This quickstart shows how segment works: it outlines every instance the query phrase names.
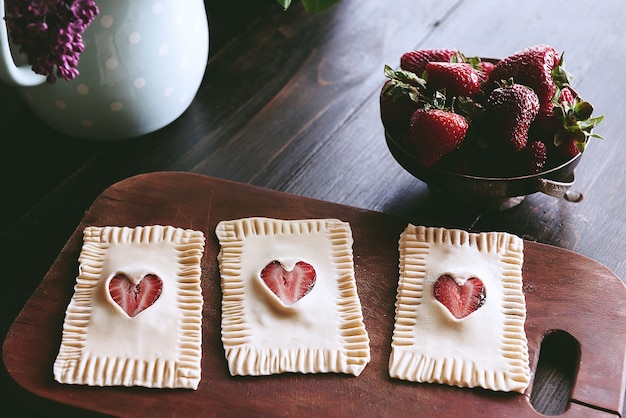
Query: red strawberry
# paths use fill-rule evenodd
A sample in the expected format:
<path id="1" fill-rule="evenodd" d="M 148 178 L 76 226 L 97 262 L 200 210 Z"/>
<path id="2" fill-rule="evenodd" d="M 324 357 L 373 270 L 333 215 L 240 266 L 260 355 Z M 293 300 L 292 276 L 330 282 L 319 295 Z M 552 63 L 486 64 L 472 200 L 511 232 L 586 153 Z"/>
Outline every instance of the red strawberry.
<path id="1" fill-rule="evenodd" d="M 493 62 L 488 61 L 484 61 L 479 57 L 473 56 L 475 57 L 463 57 L 463 61 L 471 65 L 477 72 L 479 76 L 480 80 L 483 85 L 487 84 L 489 80 L 489 77 L 495 65 Z"/>
<path id="2" fill-rule="evenodd" d="M 577 156 L 581 151 L 578 145 L 579 142 L 576 137 L 572 136 L 562 140 L 562 141 L 559 145 L 555 147 L 555 161 L 552 163 L 556 166 L 566 162 Z"/>
<path id="3" fill-rule="evenodd" d="M 495 64 L 491 62 L 487 61 L 482 61 L 477 65 L 480 73 L 482 74 L 481 77 L 484 81 L 488 80 L 492 71 L 495 66 Z"/>
<path id="4" fill-rule="evenodd" d="M 464 63 L 434 62 L 430 62 L 426 64 L 425 72 L 428 88 L 434 91 L 440 90 L 445 88 L 447 98 L 462 96 L 471 98 L 480 91 L 481 85 L 479 74 L 470 64 Z"/>
<path id="5" fill-rule="evenodd" d="M 557 102 L 562 104 L 573 105 L 575 101 L 575 98 L 573 92 L 567 87 L 563 87 L 565 88 L 560 89 L 558 93 L 558 97 L 556 97 Z"/>
<path id="6" fill-rule="evenodd" d="M 497 146 L 503 144 L 510 149 L 521 151 L 527 145 L 529 127 L 538 113 L 540 104 L 537 95 L 529 88 L 520 84 L 512 84 L 497 88 L 489 95 L 485 108 L 485 117 L 490 135 L 490 140 Z"/>
<path id="7" fill-rule="evenodd" d="M 297 262 L 292 271 L 287 271 L 280 262 L 275 260 L 269 263 L 261 272 L 261 278 L 272 292 L 286 305 L 291 305 L 295 303 L 310 292 L 314 286 L 316 281 L 316 273 L 314 267 L 307 263 L 302 261 Z"/>
<path id="8" fill-rule="evenodd" d="M 400 61 L 400 67 L 404 70 L 410 71 L 421 77 L 425 69 L 428 62 L 451 62 L 455 58 L 459 58 L 460 54 L 456 50 L 450 49 L 425 49 L 423 50 L 417 50 L 408 52 L 402 55 Z"/>
<path id="9" fill-rule="evenodd" d="M 533 141 L 527 145 L 527 147 L 523 150 L 522 167 L 520 167 L 520 175 L 535 174 L 544 171 L 547 158 L 547 148 L 545 143 L 541 141 Z"/>
<path id="10" fill-rule="evenodd" d="M 461 319 L 471 314 L 484 304 L 485 298 L 484 286 L 482 282 L 479 278 L 474 277 L 467 279 L 461 286 L 449 275 L 441 275 L 434 284 L 433 289 L 434 297 L 448 309 L 455 318 Z"/>
<path id="11" fill-rule="evenodd" d="M 557 84 L 553 77 L 553 71 L 558 73 L 557 66 L 558 68 L 561 60 L 558 53 L 553 47 L 546 45 L 538 45 L 525 49 L 507 57 L 496 64 L 491 73 L 490 78 L 493 88 L 496 83 L 513 78 L 515 83 L 525 85 L 531 88 L 537 94 L 540 104 L 540 114 L 545 115 L 549 115 L 552 110 L 552 99 L 557 88 Z"/>
<path id="12" fill-rule="evenodd" d="M 432 167 L 445 155 L 459 148 L 465 137 L 469 126 L 465 118 L 458 114 L 438 109 L 419 109 L 412 114 L 410 125 L 410 133 L 417 160 L 425 167 Z"/>
<path id="13" fill-rule="evenodd" d="M 410 118 L 412 114 L 417 108 L 418 104 L 410 98 L 409 92 L 405 90 L 402 85 L 395 80 L 391 79 L 386 81 L 382 89 L 380 97 L 380 109 L 382 122 L 386 130 L 394 137 L 399 136 L 408 131 Z"/>
<path id="14" fill-rule="evenodd" d="M 559 118 L 553 114 L 547 116 L 538 114 L 537 116 L 531 125 L 529 132 L 529 138 L 539 139 L 543 141 L 548 145 L 552 145 L 556 134 L 561 129 L 563 125 Z"/>
<path id="15" fill-rule="evenodd" d="M 593 133 L 593 129 L 603 120 L 603 116 L 592 117 L 593 107 L 590 103 L 583 100 L 579 97 L 573 95 L 571 91 L 566 87 L 559 91 L 555 97 L 553 111 L 553 118 L 559 122 L 559 127 L 553 136 L 554 144 L 557 150 L 556 154 L 561 158 L 561 162 L 565 162 L 583 152 L 590 137 L 594 137 L 602 139 L 600 135 Z"/>
<path id="16" fill-rule="evenodd" d="M 571 89 L 566 86 L 556 90 L 552 100 L 553 106 L 549 114 L 539 114 L 531 125 L 529 136 L 535 138 L 545 141 L 547 145 L 552 146 L 555 135 L 568 123 L 565 121 L 568 108 L 572 108 L 577 100 Z M 555 107 L 557 112 L 555 115 Z"/>
<path id="17" fill-rule="evenodd" d="M 163 284 L 160 278 L 152 273 L 145 276 L 137 283 L 132 283 L 126 275 L 122 274 L 117 274 L 109 281 L 109 292 L 112 298 L 130 317 L 134 317 L 144 310 L 153 305 L 160 296 L 162 291 Z"/>

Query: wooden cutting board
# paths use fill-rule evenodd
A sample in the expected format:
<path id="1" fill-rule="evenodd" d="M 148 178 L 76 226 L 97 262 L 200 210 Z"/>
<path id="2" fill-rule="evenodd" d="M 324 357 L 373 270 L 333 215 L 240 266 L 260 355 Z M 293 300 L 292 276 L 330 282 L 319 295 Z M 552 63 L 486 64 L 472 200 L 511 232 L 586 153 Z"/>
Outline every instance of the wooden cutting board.
<path id="1" fill-rule="evenodd" d="M 394 318 L 394 306 L 398 273 L 398 238 L 407 223 L 406 219 L 194 174 L 165 172 L 136 176 L 111 186 L 97 198 L 10 329 L 3 347 L 4 364 L 25 401 L 44 410 L 65 415 L 76 410 L 120 416 L 238 416 L 416 416 L 456 413 L 465 415 L 510 416 L 539 416 L 529 402 L 532 384 L 525 395 L 398 381 L 389 378 L 387 369 Z M 349 222 L 353 232 L 356 281 L 371 345 L 371 361 L 359 377 L 335 374 L 315 375 L 286 374 L 264 377 L 230 377 L 220 338 L 221 293 L 219 271 L 216 259 L 219 247 L 214 230 L 219 221 L 252 216 L 264 216 L 282 219 L 337 218 Z M 89 225 L 136 226 L 155 224 L 202 230 L 208 239 L 202 261 L 203 321 L 202 379 L 198 391 L 115 387 L 90 387 L 59 384 L 53 380 L 52 366 L 59 347 L 65 310 L 73 292 L 84 228 Z M 528 315 L 526 329 L 529 345 L 531 370 L 536 370 L 543 335 L 553 330 L 565 330 L 580 344 L 580 362 L 569 409 L 563 416 L 615 416 L 622 412 L 625 387 L 626 317 L 626 289 L 618 277 L 597 262 L 569 251 L 525 240 L 523 276 Z"/>

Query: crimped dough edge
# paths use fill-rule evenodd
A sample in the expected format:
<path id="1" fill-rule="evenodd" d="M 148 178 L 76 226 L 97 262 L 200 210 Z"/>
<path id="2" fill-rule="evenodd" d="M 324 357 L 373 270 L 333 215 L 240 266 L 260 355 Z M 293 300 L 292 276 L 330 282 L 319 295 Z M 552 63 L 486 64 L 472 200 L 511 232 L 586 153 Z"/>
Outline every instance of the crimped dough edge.
<path id="1" fill-rule="evenodd" d="M 200 284 L 201 276 L 200 262 L 204 249 L 205 240 L 203 232 L 169 226 L 154 225 L 133 228 L 108 226 L 103 227 L 89 226 L 83 232 L 83 244 L 79 258 L 79 270 L 72 298 L 67 308 L 63 326 L 61 346 L 53 367 L 55 381 L 67 384 L 83 384 L 91 386 L 141 386 L 153 388 L 178 388 L 197 389 L 201 378 L 202 307 L 203 301 Z M 129 356 L 93 355 L 84 352 L 87 333 L 96 287 L 108 278 L 101 276 L 103 260 L 110 246 L 118 243 L 145 245 L 160 243 L 171 244 L 177 255 L 178 272 L 175 279 L 177 310 L 180 314 L 177 334 L 170 337 L 176 339 L 176 360 L 164 361 L 158 358 L 146 360 Z"/>
<path id="2" fill-rule="evenodd" d="M 400 260 L 400 275 L 397 292 L 395 320 L 392 341 L 392 350 L 389 362 L 390 377 L 417 382 L 441 383 L 463 387 L 480 387 L 496 391 L 513 391 L 523 393 L 529 385 L 530 375 L 527 341 L 524 328 L 526 309 L 522 286 L 523 240 L 515 235 L 502 232 L 472 233 L 456 229 L 430 228 L 409 224 L 401 235 L 399 244 Z M 434 356 L 424 355 L 412 337 L 416 327 L 420 327 L 419 307 L 425 294 L 424 284 L 429 253 L 432 246 L 470 245 L 482 253 L 496 253 L 502 267 L 501 281 L 503 293 L 500 308 L 504 316 L 503 332 L 498 341 L 486 341 L 485 344 L 498 344 L 501 358 L 507 366 L 499 370 L 490 369 L 483 362 L 457 355 L 448 355 L 442 352 Z"/>
<path id="3" fill-rule="evenodd" d="M 231 375 L 265 375 L 289 372 L 304 373 L 325 373 L 332 372 L 359 375 L 370 360 L 369 339 L 364 325 L 360 301 L 357 292 L 353 266 L 352 237 L 349 224 L 335 219 L 281 220 L 259 217 L 220 222 L 215 230 L 221 246 L 218 257 L 223 295 L 222 304 L 222 339 L 226 357 Z M 241 261 L 246 255 L 242 252 L 244 240 L 251 236 L 272 237 L 293 234 L 297 235 L 316 234 L 326 234 L 331 243 L 332 261 L 334 266 L 336 285 L 336 307 L 339 314 L 340 324 L 336 332 L 341 344 L 334 349 L 326 350 L 306 347 L 290 348 L 268 348 L 251 344 L 249 340 L 251 331 L 243 308 L 245 296 L 244 279 L 240 274 Z"/>

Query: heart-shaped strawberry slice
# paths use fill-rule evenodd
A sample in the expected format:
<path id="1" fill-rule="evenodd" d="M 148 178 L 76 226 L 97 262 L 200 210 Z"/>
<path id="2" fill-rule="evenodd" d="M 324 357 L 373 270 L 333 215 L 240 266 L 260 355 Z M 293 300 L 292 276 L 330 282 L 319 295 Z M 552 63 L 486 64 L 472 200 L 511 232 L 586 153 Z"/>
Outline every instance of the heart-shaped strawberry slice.
<path id="1" fill-rule="evenodd" d="M 146 274 L 140 281 L 135 284 L 124 274 L 118 273 L 109 281 L 109 292 L 112 298 L 130 317 L 134 317 L 154 304 L 161 294 L 163 285 L 162 281 L 156 274 Z"/>
<path id="2" fill-rule="evenodd" d="M 461 319 L 469 315 L 478 309 L 484 302 L 485 298 L 485 294 L 483 282 L 478 278 L 474 277 L 470 278 L 460 285 L 449 275 L 441 275 L 434 284 L 433 289 L 435 298 L 446 307 L 455 318 Z"/>
<path id="3" fill-rule="evenodd" d="M 274 260 L 267 265 L 261 272 L 261 278 L 270 290 L 282 301 L 284 305 L 291 305 L 295 303 L 310 292 L 314 286 L 316 281 L 316 271 L 311 265 L 303 261 L 297 262 L 292 271 L 287 271 L 279 261 Z"/>

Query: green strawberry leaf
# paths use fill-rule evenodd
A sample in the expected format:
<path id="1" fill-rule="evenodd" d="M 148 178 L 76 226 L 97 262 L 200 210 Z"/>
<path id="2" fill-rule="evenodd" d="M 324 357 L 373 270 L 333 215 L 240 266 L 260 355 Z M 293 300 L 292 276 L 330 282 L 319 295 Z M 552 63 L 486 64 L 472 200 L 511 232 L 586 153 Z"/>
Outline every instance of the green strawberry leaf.
<path id="1" fill-rule="evenodd" d="M 389 65 L 385 65 L 384 70 L 385 77 L 395 80 L 399 81 L 406 84 L 420 88 L 426 88 L 426 81 L 422 79 L 415 74 L 409 71 L 401 70 L 395 70 L 391 67 Z"/>
<path id="2" fill-rule="evenodd" d="M 552 71 L 552 77 L 554 81 L 559 88 L 570 85 L 573 78 L 573 76 L 565 69 L 564 64 L 564 52 L 560 56 L 559 64 L 554 67 Z"/>
<path id="3" fill-rule="evenodd" d="M 579 101 L 581 102 L 576 103 L 573 109 L 574 113 L 574 116 L 579 120 L 585 120 L 590 118 L 592 113 L 593 113 L 593 107 L 590 103 L 583 101 Z"/>
<path id="4" fill-rule="evenodd" d="M 564 121 L 566 118 L 566 111 L 561 105 L 553 107 L 553 113 L 559 120 Z"/>
<path id="5" fill-rule="evenodd" d="M 585 132 L 581 130 L 577 130 L 573 132 L 573 137 L 574 139 L 577 143 L 586 142 L 587 138 L 587 136 Z"/>
<path id="6" fill-rule="evenodd" d="M 458 111 L 457 113 L 462 115 L 470 122 L 479 121 L 482 117 L 484 113 L 484 108 L 480 103 L 476 102 L 470 98 L 461 96 L 456 99 L 456 103 Z"/>
<path id="7" fill-rule="evenodd" d="M 432 105 L 436 108 L 441 110 L 445 109 L 446 99 L 446 93 L 445 88 L 441 90 L 435 91 L 432 98 Z"/>
<path id="8" fill-rule="evenodd" d="M 474 68 L 479 68 L 481 62 L 482 62 L 480 58 L 478 57 L 471 57 L 466 59 L 466 61 Z"/>
<path id="9" fill-rule="evenodd" d="M 580 130 L 588 132 L 590 131 L 596 126 L 603 120 L 603 115 L 596 117 L 578 121 L 576 125 Z"/>
<path id="10" fill-rule="evenodd" d="M 392 80 L 392 82 L 385 85 L 382 94 L 392 99 L 393 102 L 407 96 L 413 101 L 417 102 L 416 95 L 416 89 L 412 86 L 396 80 Z"/>
<path id="11" fill-rule="evenodd" d="M 415 103 L 420 104 L 428 100 L 423 93 L 426 88 L 426 82 L 413 73 L 408 71 L 400 70 L 395 70 L 388 65 L 385 65 L 384 70 L 384 75 L 392 81 L 386 84 L 383 90 L 382 94 L 392 97 L 394 101 L 403 96 L 407 97 Z"/>
<path id="12" fill-rule="evenodd" d="M 306 11 L 312 13 L 320 13 L 325 11 L 329 9 L 340 1 L 338 0 L 301 0 L 302 4 L 303 4 Z"/>
<path id="13" fill-rule="evenodd" d="M 470 64 L 475 70 L 479 71 L 483 71 L 483 67 L 482 64 L 483 60 L 479 57 L 478 56 L 468 57 L 465 56 L 459 52 L 459 53 L 455 55 L 455 57 L 459 55 L 460 55 L 460 62 Z M 459 61 L 459 59 L 456 60 Z"/>
<path id="14" fill-rule="evenodd" d="M 291 3 L 291 0 L 277 0 L 278 3 L 286 10 L 288 9 Z"/>
<path id="15" fill-rule="evenodd" d="M 563 130 L 558 130 L 554 136 L 553 141 L 555 146 L 558 147 L 563 144 L 566 140 L 567 139 L 567 135 L 565 135 L 565 131 Z"/>
<path id="16" fill-rule="evenodd" d="M 321 13 L 329 9 L 340 1 L 338 0 L 300 0 L 307 12 L 312 13 Z M 286 10 L 291 6 L 292 0 L 277 0 L 278 3 Z"/>

